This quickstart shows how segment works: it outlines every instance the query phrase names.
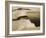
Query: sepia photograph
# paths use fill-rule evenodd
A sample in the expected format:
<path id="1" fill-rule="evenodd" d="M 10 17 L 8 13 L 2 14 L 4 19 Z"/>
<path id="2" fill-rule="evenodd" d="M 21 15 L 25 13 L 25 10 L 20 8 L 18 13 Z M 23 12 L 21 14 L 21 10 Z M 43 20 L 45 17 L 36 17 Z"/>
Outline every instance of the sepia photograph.
<path id="1" fill-rule="evenodd" d="M 15 31 L 25 31 L 23 30 L 27 31 L 26 30 L 32 31 L 30 30 L 40 30 L 40 8 L 36 7 L 14 7 L 13 5 L 12 10 L 12 30 Z"/>
<path id="2" fill-rule="evenodd" d="M 43 24 L 42 19 L 43 21 L 42 17 L 43 11 L 42 13 L 43 7 L 44 6 L 36 5 L 30 5 L 18 4 L 10 4 L 10 31 L 12 31 L 11 34 L 13 31 L 13 35 L 15 33 L 19 34 L 17 33 L 28 33 L 26 32 L 31 33 L 38 33 L 42 32 Z"/>
<path id="3" fill-rule="evenodd" d="M 45 28 L 44 23 L 44 3 L 36 3 L 24 2 L 6 2 L 6 9 L 5 7 L 6 11 L 5 9 L 6 13 L 6 27 L 5 25 L 6 29 L 6 36 L 26 36 L 39 35 L 43 35 L 44 33 L 44 26 Z"/>

